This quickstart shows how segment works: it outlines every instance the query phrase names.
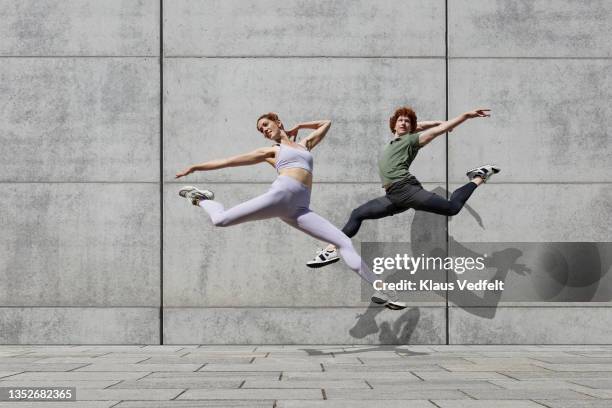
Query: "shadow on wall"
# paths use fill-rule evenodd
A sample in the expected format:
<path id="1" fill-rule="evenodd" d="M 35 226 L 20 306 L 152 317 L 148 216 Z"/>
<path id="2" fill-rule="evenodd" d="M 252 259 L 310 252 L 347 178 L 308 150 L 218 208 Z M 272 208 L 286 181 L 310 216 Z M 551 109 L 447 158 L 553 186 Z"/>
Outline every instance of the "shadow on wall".
<path id="1" fill-rule="evenodd" d="M 569 243 L 536 243 L 535 258 L 529 262 L 538 273 L 532 274 L 530 283 L 535 289 L 538 298 L 531 301 L 561 301 L 584 302 L 592 301 L 599 288 L 600 281 L 612 264 L 612 252 L 610 243 Z M 349 333 L 353 338 L 360 339 L 378 332 L 378 339 L 381 344 L 409 344 L 413 333 L 419 322 L 420 314 L 419 308 L 412 308 L 400 314 L 393 323 L 384 322 L 378 324 L 375 317 L 387 309 L 373 303 L 363 313 L 357 316 L 357 321 Z M 416 211 L 411 226 L 411 249 L 413 254 L 424 254 L 428 256 L 446 256 L 446 248 L 441 248 L 439 243 L 446 242 L 446 217 L 421 211 Z M 503 291 L 484 291 L 480 293 L 466 290 L 461 291 L 439 291 L 435 293 L 469 313 L 483 318 L 494 319 Z M 505 283 L 511 270 L 520 278 L 525 278 L 533 270 L 517 260 L 523 256 L 523 251 L 515 246 L 491 252 L 486 258 L 485 264 L 488 270 L 495 270 L 495 274 L 488 281 L 498 280 Z M 468 248 L 449 235 L 447 247 L 452 248 L 452 257 L 480 257 L 484 255 Z M 463 212 L 469 213 L 476 221 L 481 228 L 485 229 L 481 216 L 472 208 L 466 204 Z M 398 281 L 409 277 L 406 272 L 396 272 L 386 281 Z M 612 297 L 612 291 L 600 291 L 598 301 L 609 301 Z M 432 191 L 440 196 L 446 196 L 446 190 L 439 187 Z M 448 273 L 437 277 L 438 282 L 448 282 Z M 380 349 L 376 347 L 370 350 Z"/>

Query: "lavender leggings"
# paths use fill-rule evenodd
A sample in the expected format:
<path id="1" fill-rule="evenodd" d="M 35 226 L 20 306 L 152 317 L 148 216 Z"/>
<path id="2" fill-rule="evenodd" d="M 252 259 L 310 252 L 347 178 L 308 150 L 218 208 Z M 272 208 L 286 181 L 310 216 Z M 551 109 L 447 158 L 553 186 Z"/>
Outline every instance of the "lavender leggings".
<path id="1" fill-rule="evenodd" d="M 199 204 L 209 215 L 215 226 L 223 227 L 251 221 L 277 217 L 293 227 L 317 239 L 334 244 L 347 265 L 369 283 L 373 283 L 378 277 L 371 272 L 354 248 L 350 238 L 328 221 L 309 209 L 310 197 L 310 189 L 298 181 L 290 177 L 280 175 L 273 183 L 268 191 L 264 194 L 226 210 L 221 203 L 210 200 L 202 200 Z"/>

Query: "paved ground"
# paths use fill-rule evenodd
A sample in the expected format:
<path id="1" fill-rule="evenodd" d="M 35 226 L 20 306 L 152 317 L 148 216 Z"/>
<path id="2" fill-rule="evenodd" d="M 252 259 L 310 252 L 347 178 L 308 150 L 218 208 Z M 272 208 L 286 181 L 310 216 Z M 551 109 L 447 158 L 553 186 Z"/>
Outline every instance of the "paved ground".
<path id="1" fill-rule="evenodd" d="M 0 387 L 73 386 L 77 388 L 77 402 L 53 403 L 27 402 L 0 403 L 0 407 L 115 407 L 119 408 L 154 407 L 348 407 L 352 408 L 401 407 L 455 408 L 464 407 L 521 408 L 612 407 L 612 346 L 407 346 L 395 347 L 339 346 L 191 346 L 0 346 Z"/>

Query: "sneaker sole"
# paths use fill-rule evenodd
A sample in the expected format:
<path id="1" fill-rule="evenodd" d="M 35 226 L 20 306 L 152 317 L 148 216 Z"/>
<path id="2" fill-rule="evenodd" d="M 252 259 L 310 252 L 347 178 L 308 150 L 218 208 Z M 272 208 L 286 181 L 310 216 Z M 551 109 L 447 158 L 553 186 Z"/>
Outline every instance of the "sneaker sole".
<path id="1" fill-rule="evenodd" d="M 184 187 L 180 189 L 178 193 L 180 197 L 185 198 L 187 198 L 187 195 L 191 192 L 195 190 L 201 192 L 202 194 L 205 198 L 203 199 L 210 200 L 214 200 L 214 194 L 212 191 L 206 190 L 203 191 L 193 186 L 184 186 Z M 204 191 L 210 193 L 210 197 L 206 194 L 204 194 Z"/>
<path id="2" fill-rule="evenodd" d="M 312 268 L 314 269 L 319 268 L 338 262 L 340 259 L 339 257 L 334 259 L 322 262 L 319 262 L 315 264 L 306 264 L 307 267 Z"/>
<path id="3" fill-rule="evenodd" d="M 387 300 L 382 298 L 379 298 L 375 296 L 372 296 L 371 299 L 372 302 L 377 304 L 381 304 L 382 305 L 387 303 Z"/>
<path id="4" fill-rule="evenodd" d="M 384 305 L 385 308 L 392 310 L 400 310 L 404 309 L 408 306 L 406 305 L 400 305 L 393 302 L 388 302 L 387 300 L 374 296 L 370 298 L 372 302 L 380 305 Z"/>
<path id="5" fill-rule="evenodd" d="M 406 308 L 408 306 L 404 305 L 399 305 L 392 302 L 389 302 L 385 304 L 385 306 L 386 308 L 392 310 L 401 310 Z"/>
<path id="6" fill-rule="evenodd" d="M 470 177 L 469 174 L 479 169 L 486 166 L 491 166 L 491 171 L 492 169 L 493 174 L 498 174 L 501 170 L 501 168 L 493 165 L 483 165 L 469 170 L 469 171 L 466 172 L 466 176 Z"/>
<path id="7" fill-rule="evenodd" d="M 182 188 L 181 188 L 178 193 L 180 197 L 186 198 L 186 195 L 191 191 L 196 190 L 196 188 L 192 186 L 186 186 Z"/>

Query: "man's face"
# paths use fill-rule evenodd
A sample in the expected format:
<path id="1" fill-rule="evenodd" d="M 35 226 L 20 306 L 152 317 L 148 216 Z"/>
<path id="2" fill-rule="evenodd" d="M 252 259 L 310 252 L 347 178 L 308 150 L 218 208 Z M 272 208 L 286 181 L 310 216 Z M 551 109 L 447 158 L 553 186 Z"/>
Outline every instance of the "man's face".
<path id="1" fill-rule="evenodd" d="M 395 128 L 395 132 L 397 136 L 401 136 L 409 132 L 410 130 L 410 121 L 408 117 L 406 116 L 399 116 L 396 121 Z"/>

